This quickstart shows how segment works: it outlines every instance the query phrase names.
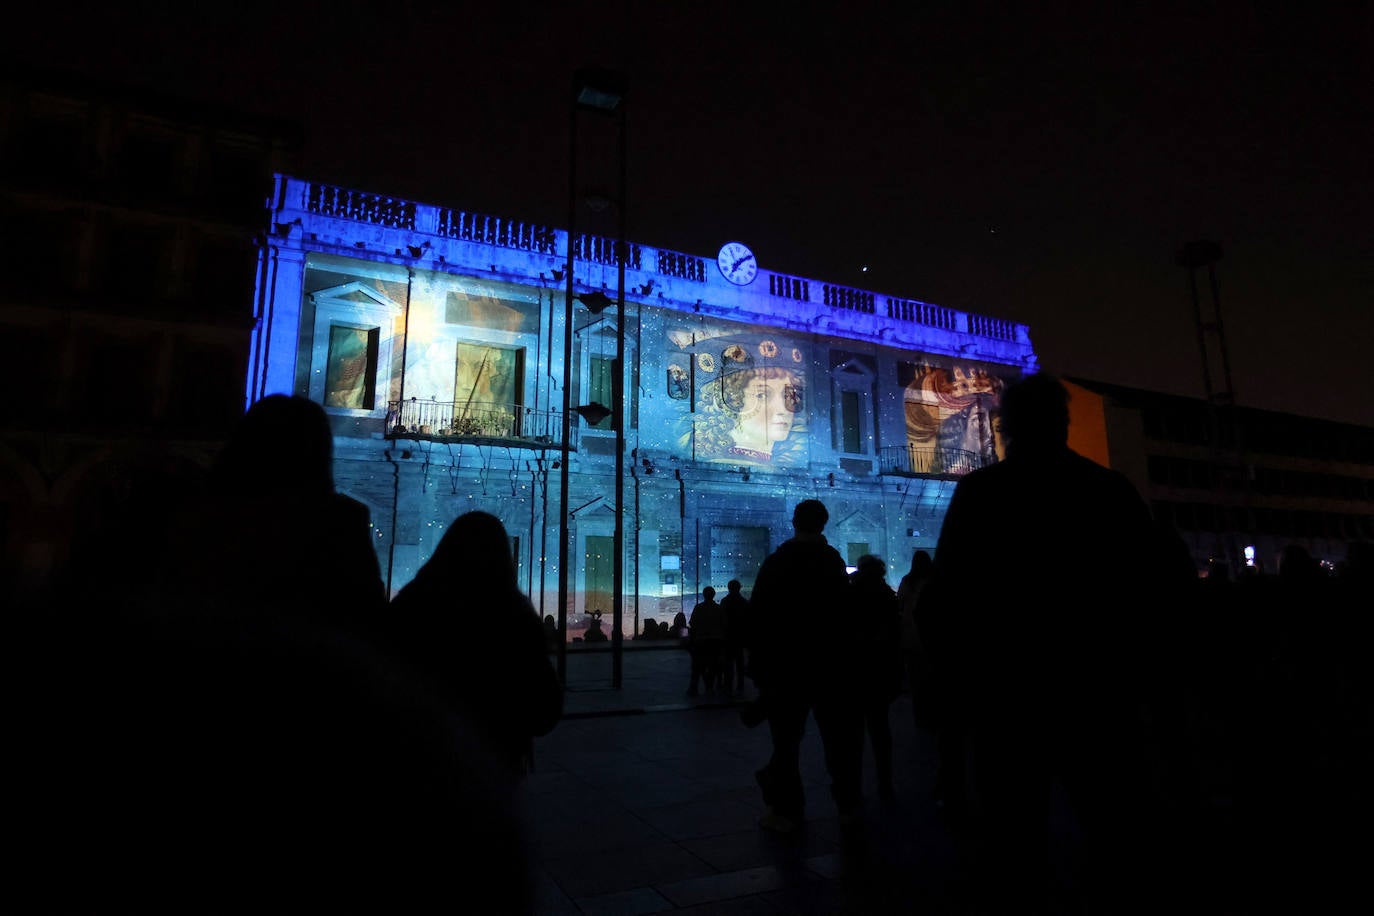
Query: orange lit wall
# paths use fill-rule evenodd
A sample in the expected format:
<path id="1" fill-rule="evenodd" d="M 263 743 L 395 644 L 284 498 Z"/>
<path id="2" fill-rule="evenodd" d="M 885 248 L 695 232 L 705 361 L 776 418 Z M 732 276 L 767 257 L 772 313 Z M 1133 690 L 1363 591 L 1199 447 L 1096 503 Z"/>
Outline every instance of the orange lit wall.
<path id="1" fill-rule="evenodd" d="M 1106 430 L 1104 399 L 1100 395 L 1065 380 L 1064 383 L 1070 394 L 1070 421 L 1068 443 L 1073 450 L 1106 467 L 1110 467 Z"/>

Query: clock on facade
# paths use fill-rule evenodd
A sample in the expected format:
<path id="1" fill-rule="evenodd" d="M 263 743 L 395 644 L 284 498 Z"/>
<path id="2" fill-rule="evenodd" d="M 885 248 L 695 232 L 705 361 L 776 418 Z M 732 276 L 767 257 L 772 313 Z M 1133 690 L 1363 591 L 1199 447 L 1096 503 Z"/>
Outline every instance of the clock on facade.
<path id="1" fill-rule="evenodd" d="M 749 284 L 756 277 L 758 266 L 754 255 L 748 247 L 741 243 L 731 241 L 722 246 L 718 255 L 718 266 L 721 273 L 726 280 L 734 284 L 743 286 Z"/>

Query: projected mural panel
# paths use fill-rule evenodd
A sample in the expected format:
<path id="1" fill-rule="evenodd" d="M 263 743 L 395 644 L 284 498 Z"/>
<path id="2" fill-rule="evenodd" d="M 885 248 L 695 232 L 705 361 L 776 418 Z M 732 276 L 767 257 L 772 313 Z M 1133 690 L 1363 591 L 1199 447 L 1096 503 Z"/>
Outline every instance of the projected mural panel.
<path id="1" fill-rule="evenodd" d="M 368 329 L 335 325 L 330 328 L 327 362 L 324 404 L 330 407 L 371 409 L 371 401 L 373 346 L 374 332 Z"/>
<path id="2" fill-rule="evenodd" d="M 960 461 L 959 455 L 989 457 L 994 455 L 993 418 L 1007 381 L 974 364 L 958 363 L 943 366 L 926 363 L 898 363 L 898 378 L 904 389 L 904 407 L 907 441 L 914 454 L 928 454 L 936 464 Z M 941 471 L 941 467 L 930 467 L 930 471 Z"/>
<path id="3" fill-rule="evenodd" d="M 519 402 L 518 381 L 520 376 L 519 353 L 515 350 L 462 342 L 458 342 L 454 389 L 457 412 L 461 415 L 473 408 L 489 409 L 495 407 L 509 408 Z"/>
<path id="4" fill-rule="evenodd" d="M 667 358 L 667 395 L 673 400 L 690 400 L 694 409 L 681 418 L 680 447 L 704 461 L 761 466 L 802 466 L 807 461 L 806 410 L 806 374 L 804 350 L 768 329 L 727 332 L 696 329 L 669 333 L 672 349 Z"/>

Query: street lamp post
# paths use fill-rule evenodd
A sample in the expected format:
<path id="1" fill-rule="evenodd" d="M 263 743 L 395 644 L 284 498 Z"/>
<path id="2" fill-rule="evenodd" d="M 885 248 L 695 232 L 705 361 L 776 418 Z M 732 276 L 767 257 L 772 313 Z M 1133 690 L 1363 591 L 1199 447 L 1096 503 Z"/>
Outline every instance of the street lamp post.
<path id="1" fill-rule="evenodd" d="M 626 264 L 628 254 L 626 240 L 626 156 L 627 150 L 625 112 L 622 81 L 622 94 L 616 109 L 618 120 L 618 164 L 617 283 L 617 311 L 616 356 L 612 383 L 615 437 L 615 499 L 616 507 L 613 537 L 614 553 L 613 567 L 612 688 L 621 689 L 623 680 L 624 558 L 624 464 L 626 440 L 626 416 L 624 390 L 625 369 L 626 317 L 624 293 Z"/>
<path id="2" fill-rule="evenodd" d="M 566 685 L 567 661 L 567 626 L 569 583 L 569 496 L 571 415 L 573 411 L 571 393 L 575 287 L 575 251 L 577 202 L 578 117 L 580 110 L 612 115 L 618 118 L 618 233 L 616 253 L 618 265 L 617 302 L 617 345 L 612 384 L 612 411 L 615 434 L 615 508 L 612 629 L 613 687 L 621 688 L 623 671 L 623 609 L 624 575 L 623 486 L 625 439 L 624 384 L 625 312 L 624 301 L 626 246 L 625 192 L 626 184 L 625 78 L 622 73 L 586 67 L 574 75 L 570 108 L 567 241 L 562 402 L 559 547 L 559 626 L 558 675 Z"/>

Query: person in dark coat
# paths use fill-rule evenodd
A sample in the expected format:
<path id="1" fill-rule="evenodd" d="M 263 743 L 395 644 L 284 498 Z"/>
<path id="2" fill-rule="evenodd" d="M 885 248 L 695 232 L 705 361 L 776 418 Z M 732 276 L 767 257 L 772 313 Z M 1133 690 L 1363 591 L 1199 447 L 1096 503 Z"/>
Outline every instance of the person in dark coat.
<path id="1" fill-rule="evenodd" d="M 695 605 L 688 624 L 691 667 L 688 696 L 698 696 L 703 681 L 708 692 L 713 691 L 718 684 L 725 686 L 723 667 L 727 637 L 725 611 L 715 600 L 716 590 L 708 585 L 702 591 L 702 601 Z"/>
<path id="2" fill-rule="evenodd" d="M 829 513 L 820 500 L 808 499 L 797 504 L 792 517 L 795 535 L 766 558 L 757 575 L 750 603 L 759 624 L 750 668 L 769 724 L 773 750 L 768 764 L 756 774 L 768 809 L 759 823 L 763 828 L 785 833 L 799 828 L 803 820 L 805 801 L 798 759 L 808 715 L 814 715 L 821 736 L 832 793 L 843 823 L 856 822 L 861 804 L 863 721 L 857 693 L 857 632 L 853 626 L 833 626 L 837 618 L 845 623 L 850 599 L 847 564 L 822 535 Z"/>
<path id="3" fill-rule="evenodd" d="M 936 808 L 953 820 L 963 815 L 964 783 L 964 747 L 960 721 L 948 714 L 952 701 L 940 693 L 947 680 L 935 676 L 929 650 L 918 626 L 918 605 L 933 568 L 933 558 L 927 550 L 917 549 L 913 553 L 909 569 L 900 582 L 897 590 L 902 626 L 902 651 L 910 694 L 913 722 L 917 735 L 933 743 L 937 762 L 932 798 Z M 1000 438 L 1000 416 L 995 427 Z"/>
<path id="4" fill-rule="evenodd" d="M 742 593 L 742 583 L 737 578 L 727 581 L 727 593 L 719 603 L 725 614 L 726 622 L 726 652 L 727 662 L 724 668 L 725 688 L 739 694 L 744 690 L 747 671 L 746 647 L 752 639 L 750 632 L 751 625 L 749 603 Z"/>
<path id="5" fill-rule="evenodd" d="M 1055 378 L 1039 373 L 1008 387 L 1001 402 L 1007 449 L 1005 460 L 962 477 L 956 486 L 938 541 L 932 577 L 918 605 L 918 627 L 955 708 L 949 711 L 967 728 L 979 888 L 991 912 L 1024 912 L 1045 904 L 1051 786 L 1063 785 L 1084 837 L 1081 888 L 1091 910 L 1098 892 L 1149 910 L 1173 869 L 1156 858 L 1169 845 L 1155 842 L 1147 814 L 1153 802 L 1142 709 L 1148 691 L 1145 664 L 1156 638 L 1152 628 L 1158 543 L 1150 510 L 1128 479 L 1068 448 L 1068 390 Z"/>
<path id="6" fill-rule="evenodd" d="M 919 637 L 916 628 L 916 604 L 929 577 L 933 562 L 931 554 L 922 548 L 913 552 L 908 571 L 902 576 L 896 592 L 901 616 L 901 645 L 908 686 L 912 693 L 913 718 L 918 728 L 928 726 L 928 719 L 918 709 L 918 692 L 924 692 L 925 670 L 922 665 Z"/>
<path id="7" fill-rule="evenodd" d="M 277 394 L 262 398 L 248 409 L 217 456 L 209 476 L 207 498 L 184 521 L 184 530 L 169 562 L 174 580 L 170 600 L 184 604 L 184 599 L 216 614 L 258 613 L 318 623 L 367 639 L 386 608 L 386 594 L 375 549 L 369 511 L 363 503 L 336 491 L 333 470 L 333 438 L 325 408 L 303 397 Z"/>
<path id="8" fill-rule="evenodd" d="M 187 499 L 184 486 L 145 490 L 141 474 L 130 479 L 130 510 L 142 506 L 149 518 L 126 517 L 93 530 L 71 576 L 76 585 L 24 647 L 34 666 L 21 683 L 42 701 L 42 714 L 21 725 L 15 760 L 25 799 L 11 819 L 33 861 L 18 865 L 33 890 L 53 911 L 135 910 L 141 913 L 245 913 L 269 899 L 290 910 L 413 911 L 451 894 L 453 887 L 488 882 L 503 889 L 506 912 L 534 912 L 530 852 L 513 785 L 475 730 L 375 640 L 385 603 L 365 507 L 334 492 L 328 419 L 319 404 L 276 395 L 256 403 L 243 417 L 203 486 Z M 128 587 L 149 572 L 150 557 L 171 572 L 154 588 Z M 173 520 L 163 514 L 170 504 L 182 509 Z M 145 481 L 171 483 L 163 471 Z"/>
<path id="9" fill-rule="evenodd" d="M 900 613 L 897 597 L 885 579 L 886 563 L 877 555 L 865 555 L 858 560 L 856 571 L 851 579 L 853 620 L 861 635 L 860 689 L 864 724 L 873 753 L 878 794 L 884 800 L 896 797 L 893 776 L 893 741 L 889 715 L 890 704 L 900 695 L 902 676 Z"/>
<path id="10" fill-rule="evenodd" d="M 412 663 L 438 694 L 469 721 L 513 772 L 525 773 L 532 763 L 533 739 L 551 731 L 562 717 L 563 690 L 549 656 L 544 626 L 528 598 L 519 591 L 510 539 L 501 521 L 489 513 L 474 510 L 455 518 L 431 557 L 391 603 L 387 639 L 400 657 Z M 474 623 L 480 624 L 481 642 L 473 641 Z"/>

